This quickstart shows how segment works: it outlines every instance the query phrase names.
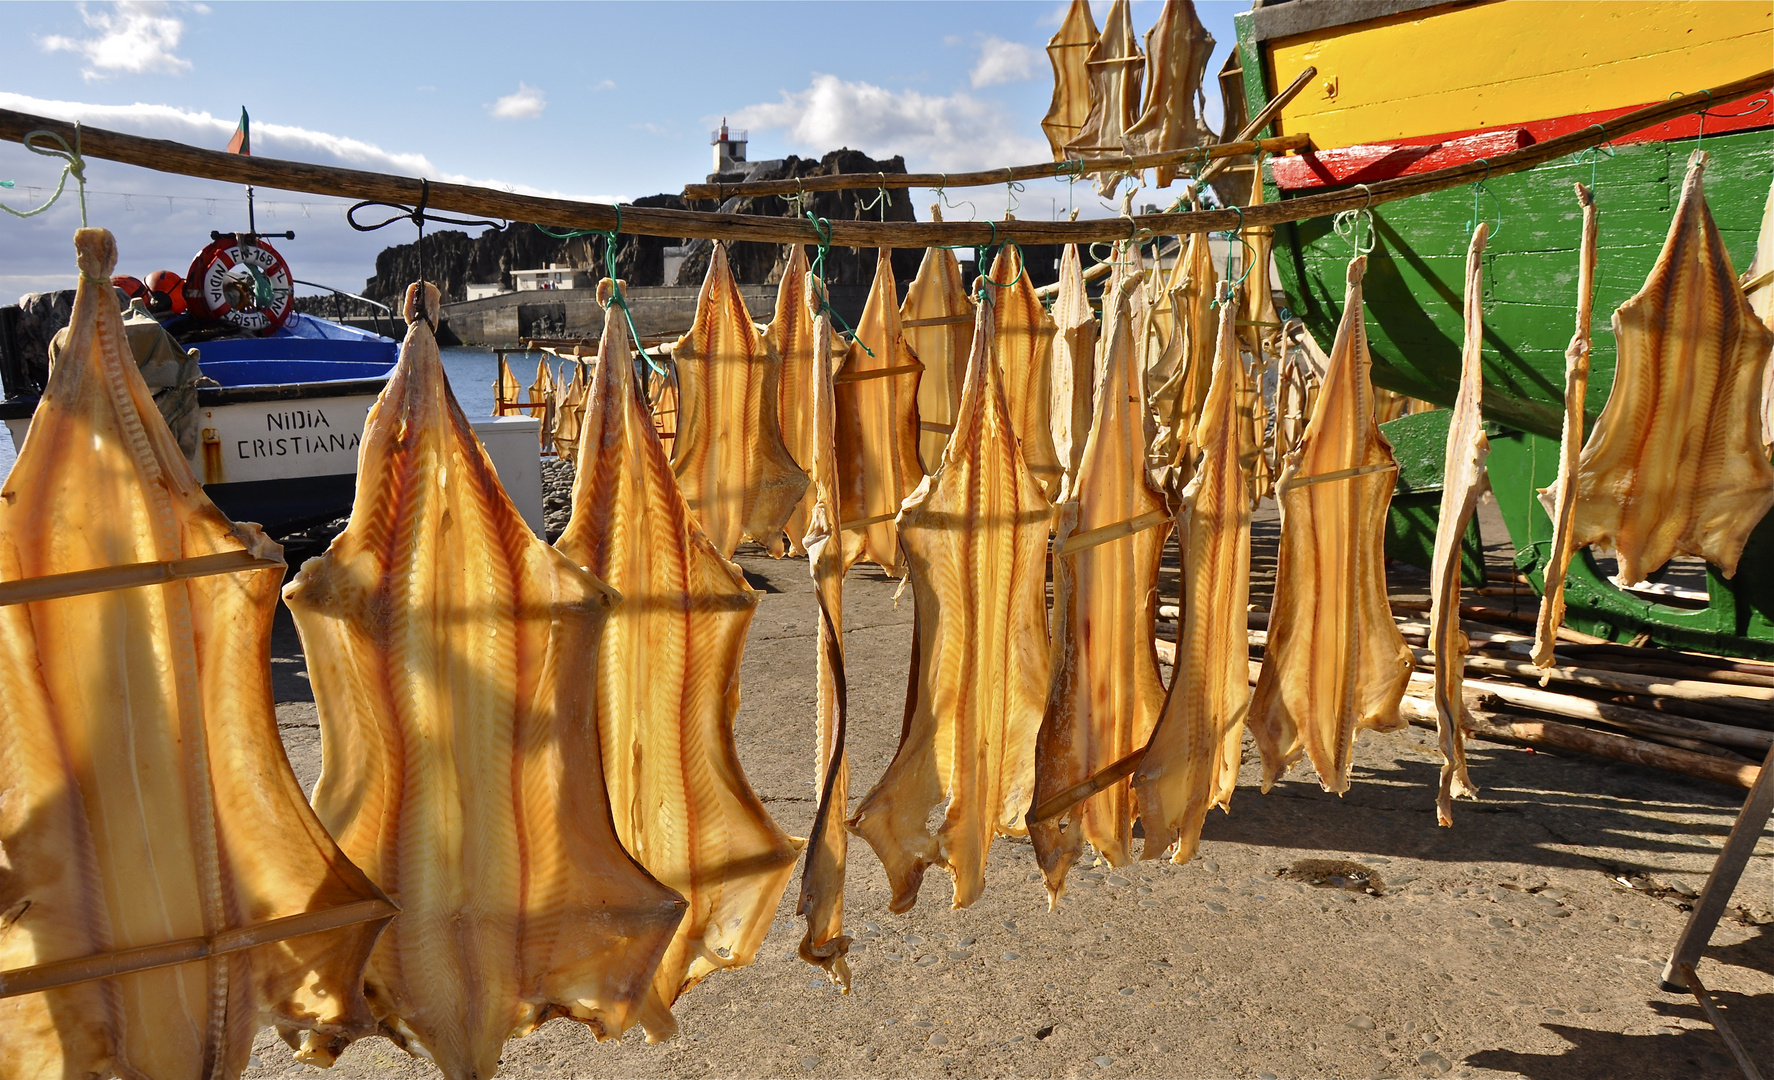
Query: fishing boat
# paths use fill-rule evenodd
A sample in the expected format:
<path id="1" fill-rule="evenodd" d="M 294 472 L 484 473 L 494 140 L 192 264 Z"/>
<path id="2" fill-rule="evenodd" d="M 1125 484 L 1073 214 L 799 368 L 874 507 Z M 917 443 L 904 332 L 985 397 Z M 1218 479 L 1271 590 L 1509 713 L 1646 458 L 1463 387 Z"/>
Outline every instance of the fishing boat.
<path id="1" fill-rule="evenodd" d="M 1520 574 L 1540 590 L 1553 526 L 1535 494 L 1555 478 L 1559 457 L 1565 347 L 1572 330 L 1581 222 L 1572 182 L 1593 183 L 1599 214 L 1599 250 L 1586 430 L 1600 413 L 1612 385 L 1615 355 L 1609 316 L 1643 284 L 1659 251 L 1693 149 L 1709 153 L 1705 194 L 1735 268 L 1750 264 L 1774 167 L 1774 105 L 1768 92 L 1638 133 L 1595 152 L 1458 188 L 1373 207 L 1365 291 L 1375 384 L 1441 406 L 1452 405 L 1460 371 L 1464 256 L 1477 218 L 1493 226 L 1487 253 L 1483 409 L 1492 428 L 1489 476 Z M 1626 0 L 1607 4 L 1393 0 L 1383 5 L 1291 0 L 1237 15 L 1238 46 L 1221 82 L 1252 116 L 1311 66 L 1317 72 L 1262 135 L 1308 134 L 1312 150 L 1265 164 L 1265 195 L 1276 201 L 1475 161 L 1596 124 L 1643 106 L 1766 71 L 1774 33 L 1769 2 L 1703 4 Z M 1605 554 L 1582 550 L 1566 576 L 1567 626 L 1606 638 L 1761 657 L 1774 656 L 1774 520 L 1764 520 L 1750 538 L 1734 578 L 1696 560 L 1682 560 L 1660 587 L 1627 589 L 1616 582 Z M 1323 218 L 1276 227 L 1275 263 L 1292 312 L 1328 347 L 1342 313 L 1351 240 Z M 1449 413 L 1439 410 L 1405 416 L 1386 425 L 1401 467 L 1388 553 L 1424 567 L 1433 537 Z"/>

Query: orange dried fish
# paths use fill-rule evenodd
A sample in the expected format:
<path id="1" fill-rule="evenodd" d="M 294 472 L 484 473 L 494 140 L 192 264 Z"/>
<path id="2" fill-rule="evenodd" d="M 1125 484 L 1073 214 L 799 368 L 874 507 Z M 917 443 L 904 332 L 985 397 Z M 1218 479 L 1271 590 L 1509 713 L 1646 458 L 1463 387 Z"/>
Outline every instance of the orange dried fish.
<path id="1" fill-rule="evenodd" d="M 1053 444 L 1051 417 L 1051 356 L 1056 328 L 1028 278 L 1020 250 L 1015 244 L 1005 244 L 994 260 L 988 278 L 1000 286 L 993 289 L 994 350 L 1011 429 L 1021 446 L 1024 459 L 1049 497 L 1057 495 L 1064 473 Z"/>
<path id="2" fill-rule="evenodd" d="M 768 341 L 752 321 L 731 271 L 724 244 L 716 241 L 691 330 L 680 338 L 673 349 L 679 395 L 672 464 L 680 489 L 707 536 L 723 556 L 730 559 L 742 539 L 753 539 L 777 557 L 784 553 L 783 529 L 809 482 L 784 443 L 778 413 L 780 360 Z"/>
<path id="3" fill-rule="evenodd" d="M 894 574 L 900 566 L 898 530 L 894 518 L 903 502 L 925 475 L 918 457 L 918 387 L 922 365 L 908 346 L 902 329 L 891 263 L 891 249 L 881 248 L 878 254 L 875 278 L 852 344 L 835 375 L 836 441 L 842 503 L 849 518 L 838 527 L 861 532 L 864 556 Z"/>
<path id="4" fill-rule="evenodd" d="M 1765 205 L 1755 253 L 1750 266 L 1744 273 L 1744 288 L 1752 309 L 1770 330 L 1774 330 L 1774 185 L 1772 185 Z M 1762 437 L 1765 448 L 1774 444 L 1774 355 L 1771 356 L 1763 375 Z"/>
<path id="5" fill-rule="evenodd" d="M 1666 241 L 1643 288 L 1616 311 L 1613 322 L 1619 351 L 1614 382 L 1607 402 L 1581 453 L 1576 473 L 1575 544 L 1605 544 L 1615 549 L 1622 581 L 1637 583 L 1678 554 L 1701 556 L 1732 577 L 1747 537 L 1774 502 L 1774 472 L 1761 439 L 1762 380 L 1774 339 L 1744 297 L 1704 197 L 1703 176 L 1708 154 L 1694 151 Z"/>
<path id="6" fill-rule="evenodd" d="M 1146 85 L 1144 108 L 1136 121 L 1126 129 L 1124 144 L 1129 155 L 1145 155 L 1200 146 L 1217 140 L 1200 115 L 1205 103 L 1203 88 L 1206 67 L 1214 47 L 1214 40 L 1201 23 L 1191 0 L 1167 0 L 1161 15 L 1145 39 L 1148 71 L 1152 74 Z M 1168 187 L 1179 173 L 1179 165 L 1155 167 L 1155 187 Z"/>
<path id="7" fill-rule="evenodd" d="M 781 376 L 777 393 L 778 418 L 785 446 L 798 467 L 811 472 L 815 439 L 810 407 L 814 385 L 822 369 L 814 350 L 814 324 L 805 248 L 794 244 L 779 286 L 772 321 L 763 334 L 779 358 Z M 815 495 L 811 484 L 786 520 L 788 553 L 797 557 L 806 555 L 805 542 Z"/>
<path id="8" fill-rule="evenodd" d="M 1056 327 L 1052 345 L 1050 418 L 1056 455 L 1067 477 L 1076 475 L 1092 425 L 1095 357 L 1097 346 L 1097 323 L 1087 295 L 1077 245 L 1065 246 L 1060 261 L 1058 290 L 1051 314 Z M 1130 310 L 1128 331 L 1131 344 L 1134 327 Z M 1128 362 L 1138 368 L 1137 353 Z M 1143 434 L 1144 418 L 1139 424 Z"/>
<path id="9" fill-rule="evenodd" d="M 1125 131 L 1139 119 L 1145 60 L 1132 27 L 1129 0 L 1114 0 L 1102 30 L 1087 55 L 1086 64 L 1090 106 L 1083 127 L 1065 148 L 1067 157 L 1090 161 L 1123 156 Z M 1106 197 L 1113 194 L 1123 174 L 1110 172 L 1096 174 L 1097 191 Z"/>
<path id="10" fill-rule="evenodd" d="M 1179 531 L 1184 546 L 1181 624 L 1172 684 L 1151 742 L 1132 779 L 1145 836 L 1145 852 L 1149 857 L 1176 845 L 1173 862 L 1185 863 L 1195 855 L 1208 809 L 1215 804 L 1226 810 L 1238 775 L 1244 722 L 1250 703 L 1248 632 L 1251 521 L 1250 474 L 1245 463 L 1253 454 L 1248 377 L 1239 353 L 1235 323 L 1239 305 L 1231 301 L 1221 305 L 1210 387 L 1193 442 L 1201 455 L 1182 497 Z"/>
<path id="11" fill-rule="evenodd" d="M 1187 483 L 1192 433 L 1204 406 L 1215 360 L 1218 319 L 1212 304 L 1218 279 L 1206 233 L 1191 234 L 1177 268 L 1183 275 L 1170 293 L 1174 330 L 1157 371 L 1170 373 L 1152 395 L 1157 428 L 1153 454 L 1167 468 L 1177 489 Z"/>
<path id="12" fill-rule="evenodd" d="M 403 909 L 374 952 L 365 975 L 366 992 L 384 1033 L 455 1080 L 492 1077 L 504 1043 L 559 1015 L 581 1020 L 601 1039 L 615 1037 L 635 1021 L 645 989 L 683 913 L 683 901 L 628 857 L 611 826 L 594 727 L 593 678 L 583 658 L 593 653 L 616 593 L 535 537 L 508 497 L 448 386 L 433 332 L 440 295 L 429 283 L 410 287 L 404 308 L 409 327 L 399 363 L 367 421 L 351 523 L 284 591 L 309 661 L 319 713 L 325 763 L 312 799 L 320 819 L 352 858 L 397 897 Z"/>
<path id="13" fill-rule="evenodd" d="M 1052 683 L 1036 746 L 1034 804 L 1039 806 L 1146 744 L 1165 702 L 1155 644 L 1158 571 L 1170 520 L 1165 499 L 1151 484 L 1146 471 L 1146 404 L 1130 297 L 1140 284 L 1129 279 L 1110 298 L 1103 375 L 1081 464 L 1057 515 L 1053 560 Z M 1133 797 L 1125 781 L 1094 794 L 1059 818 L 1031 824 L 1030 836 L 1053 906 L 1064 893 L 1067 873 L 1087 842 L 1117 867 L 1131 860 Z"/>
<path id="14" fill-rule="evenodd" d="M 1090 89 L 1085 61 L 1099 36 L 1088 0 L 1072 0 L 1058 30 L 1045 47 L 1054 71 L 1054 90 L 1049 110 L 1041 125 L 1052 147 L 1054 160 L 1066 160 L 1065 146 L 1077 137 L 1090 111 Z"/>
<path id="15" fill-rule="evenodd" d="M 801 842 L 781 832 L 747 782 L 736 755 L 732 727 L 739 704 L 738 675 L 746 633 L 758 599 L 738 567 L 720 555 L 696 521 L 679 491 L 651 422 L 634 393 L 633 365 L 619 312 L 611 305 L 594 370 L 573 493 L 573 512 L 557 548 L 618 591 L 624 600 L 609 617 L 595 657 L 582 660 L 596 671 L 597 720 L 616 831 L 626 849 L 652 874 L 690 904 L 659 966 L 639 1019 L 652 1043 L 676 1031 L 670 1005 L 715 969 L 746 966 L 754 959 L 789 879 Z"/>
<path id="16" fill-rule="evenodd" d="M 1584 413 L 1592 347 L 1591 331 L 1593 291 L 1597 245 L 1597 211 L 1592 193 L 1580 183 L 1574 185 L 1584 219 L 1580 240 L 1576 329 L 1565 353 L 1566 373 L 1563 422 L 1557 480 L 1539 493 L 1554 526 L 1543 576 L 1543 588 L 1531 660 L 1542 669 L 1554 663 L 1557 631 L 1564 619 L 1564 583 L 1574 550 L 1573 517 L 1576 490 L 1573 479 L 1583 441 Z"/>
<path id="17" fill-rule="evenodd" d="M 1451 827 L 1452 798 L 1474 798 L 1477 793 L 1467 775 L 1461 724 L 1463 716 L 1463 669 L 1469 642 L 1459 626 L 1461 546 L 1481 494 L 1489 487 L 1485 464 L 1490 448 L 1482 427 L 1482 391 L 1483 295 L 1482 258 L 1490 227 L 1482 220 L 1476 227 L 1468 249 L 1464 299 L 1464 336 L 1461 374 L 1445 447 L 1444 479 L 1432 557 L 1429 649 L 1435 660 L 1434 689 L 1439 743 L 1443 758 L 1437 802 L 1438 824 Z"/>
<path id="18" fill-rule="evenodd" d="M 1276 488 L 1282 526 L 1273 602 L 1262 671 L 1252 703 L 1249 723 L 1262 758 L 1264 791 L 1305 751 L 1326 791 L 1347 791 L 1353 738 L 1358 727 L 1392 731 L 1403 724 L 1398 710 L 1414 660 L 1391 616 L 1383 570 L 1383 537 L 1396 471 L 1389 443 L 1374 421 L 1361 285 L 1366 259 L 1359 256 L 1350 262 L 1344 312 L 1305 431 L 1284 465 Z"/>
<path id="19" fill-rule="evenodd" d="M 11 582 L 134 564 L 233 556 L 249 566 L 236 572 L 0 606 L 0 972 L 201 938 L 289 916 L 367 903 L 393 914 L 383 895 L 337 847 L 306 804 L 279 743 L 269 681 L 269 647 L 283 552 L 254 525 L 232 523 L 207 499 L 136 368 L 111 286 L 117 248 L 109 231 L 81 228 L 74 237 L 80 276 L 68 335 L 0 500 L 0 577 Z M 0 1076 L 10 1080 L 115 1076 L 144 1080 L 235 1078 L 246 1068 L 256 1032 L 275 1021 L 309 1043 L 305 1059 L 325 1063 L 332 1043 L 375 1030 L 361 991 L 363 968 L 385 919 L 274 942 L 214 958 L 0 999 Z"/>
<path id="20" fill-rule="evenodd" d="M 954 907 L 969 906 L 981 893 L 987 849 L 995 834 L 1021 835 L 1032 792 L 1034 748 L 1048 685 L 1045 568 L 1052 509 L 1013 435 L 993 351 L 991 299 L 978 314 L 957 423 L 940 466 L 908 499 L 899 517 L 901 543 L 907 555 L 916 606 L 912 673 L 900 746 L 885 774 L 864 799 L 848 825 L 871 845 L 888 874 L 895 913 L 911 909 L 928 865 L 943 865 L 955 876 Z"/>
<path id="21" fill-rule="evenodd" d="M 934 472 L 953 426 L 972 331 L 973 304 L 964 285 L 960 266 L 953 251 L 942 248 L 928 248 L 901 307 L 902 327 L 909 347 L 923 365 L 918 385 L 918 407 L 921 431 L 918 451 L 925 473 Z M 932 206 L 932 220 L 942 221 L 940 206 Z"/>

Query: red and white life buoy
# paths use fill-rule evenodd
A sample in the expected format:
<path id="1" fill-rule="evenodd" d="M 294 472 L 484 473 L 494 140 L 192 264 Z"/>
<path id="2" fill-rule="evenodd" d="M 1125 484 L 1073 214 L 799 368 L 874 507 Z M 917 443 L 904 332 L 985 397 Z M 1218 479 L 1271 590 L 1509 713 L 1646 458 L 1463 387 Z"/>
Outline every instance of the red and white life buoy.
<path id="1" fill-rule="evenodd" d="M 236 237 L 226 237 L 210 243 L 194 259 L 183 285 L 189 313 L 225 320 L 247 330 L 266 334 L 283 325 L 293 309 L 293 280 L 290 268 L 278 252 L 260 239 L 243 245 Z M 262 298 L 261 281 L 268 285 L 269 303 Z"/>

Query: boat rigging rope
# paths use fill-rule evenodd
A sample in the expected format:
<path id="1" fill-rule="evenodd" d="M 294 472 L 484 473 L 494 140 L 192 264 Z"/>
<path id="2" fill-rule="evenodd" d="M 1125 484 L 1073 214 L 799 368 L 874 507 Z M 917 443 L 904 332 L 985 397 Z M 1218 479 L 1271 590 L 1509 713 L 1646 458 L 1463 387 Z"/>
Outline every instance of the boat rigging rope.
<path id="1" fill-rule="evenodd" d="M 359 201 L 346 211 L 346 220 L 353 229 L 360 232 L 373 232 L 401 220 L 410 220 L 418 230 L 417 254 L 420 280 L 426 280 L 423 244 L 424 226 L 426 222 L 473 227 L 507 228 L 510 222 L 449 217 L 429 212 L 427 208 L 430 195 L 429 181 L 421 177 L 421 193 L 417 204 L 410 208 L 402 204 L 370 200 Z M 358 211 L 370 207 L 378 207 L 395 210 L 395 214 L 376 224 L 367 225 L 359 223 L 354 216 Z"/>
<path id="2" fill-rule="evenodd" d="M 87 227 L 85 163 L 80 151 L 80 122 L 74 122 L 74 141 L 72 148 L 59 133 L 44 129 L 36 129 L 26 134 L 22 142 L 27 149 L 40 155 L 62 159 L 64 163 L 53 192 L 43 204 L 31 210 L 21 211 L 0 202 L 0 209 L 18 218 L 28 218 L 44 212 L 56 203 L 63 193 L 68 176 L 72 174 L 77 180 L 82 229 Z M 34 141 L 41 137 L 53 140 L 61 149 L 41 147 Z M 4 181 L 0 186 L 13 187 L 13 181 Z"/>

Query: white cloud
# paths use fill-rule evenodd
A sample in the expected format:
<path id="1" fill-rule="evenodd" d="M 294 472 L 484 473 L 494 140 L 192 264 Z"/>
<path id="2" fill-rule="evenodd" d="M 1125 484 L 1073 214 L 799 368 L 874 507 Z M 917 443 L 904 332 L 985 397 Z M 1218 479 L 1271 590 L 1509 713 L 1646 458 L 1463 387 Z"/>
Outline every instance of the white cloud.
<path id="1" fill-rule="evenodd" d="M 732 125 L 757 130 L 781 130 L 796 147 L 819 153 L 847 146 L 877 157 L 904 154 L 913 170 L 956 171 L 1041 161 L 1050 154 L 1046 141 L 1024 132 L 1039 133 L 1037 120 L 1012 115 L 1001 106 L 961 92 L 947 96 L 929 96 L 910 90 L 895 92 L 862 81 L 846 81 L 829 74 L 815 74 L 807 90 L 783 93 L 779 102 L 749 105 L 732 114 Z"/>
<path id="2" fill-rule="evenodd" d="M 996 85 L 1025 81 L 1034 77 L 1038 67 L 1036 50 L 1029 46 L 992 36 L 982 41 L 979 60 L 971 71 L 971 85 L 976 89 Z"/>
<path id="3" fill-rule="evenodd" d="M 39 47 L 48 52 L 71 52 L 83 56 L 88 64 L 81 71 L 86 80 L 102 79 L 120 74 L 181 73 L 191 69 L 191 62 L 174 54 L 184 30 L 182 21 L 161 4 L 145 0 L 119 0 L 110 11 L 92 11 L 81 5 L 82 20 L 96 34 L 80 38 L 55 35 L 40 39 Z"/>
<path id="4" fill-rule="evenodd" d="M 543 91 L 520 82 L 519 89 L 514 93 L 501 97 L 487 108 L 494 117 L 505 119 L 531 119 L 541 116 L 546 107 L 546 98 Z"/>
<path id="5" fill-rule="evenodd" d="M 600 92 L 615 89 L 617 85 L 612 79 L 604 78 L 590 88 L 595 92 Z"/>

